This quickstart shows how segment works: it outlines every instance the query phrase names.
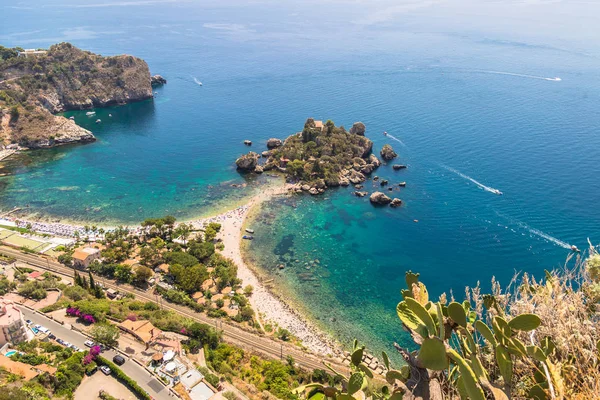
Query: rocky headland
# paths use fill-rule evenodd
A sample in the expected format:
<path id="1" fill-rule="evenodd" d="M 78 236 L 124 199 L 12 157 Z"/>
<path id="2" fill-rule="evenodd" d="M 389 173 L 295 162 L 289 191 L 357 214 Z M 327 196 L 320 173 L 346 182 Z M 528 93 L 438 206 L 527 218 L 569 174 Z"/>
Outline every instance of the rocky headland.
<path id="1" fill-rule="evenodd" d="M 27 148 L 42 148 L 71 143 L 95 141 L 95 137 L 91 132 L 77 125 L 72 121 L 54 114 L 71 110 L 80 110 L 129 103 L 152 98 L 152 84 L 163 84 L 167 81 L 159 76 L 151 77 L 147 63 L 141 59 L 128 55 L 106 57 L 82 50 L 68 43 L 62 43 L 51 46 L 47 51 L 29 52 L 19 48 L 11 49 L 0 47 L 0 139 L 3 144 Z"/>

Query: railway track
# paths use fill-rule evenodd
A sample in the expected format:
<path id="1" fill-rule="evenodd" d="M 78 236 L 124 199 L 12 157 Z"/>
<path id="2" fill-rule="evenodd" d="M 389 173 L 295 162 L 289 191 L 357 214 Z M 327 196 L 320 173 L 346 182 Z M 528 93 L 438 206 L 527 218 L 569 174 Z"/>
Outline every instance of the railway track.
<path id="1" fill-rule="evenodd" d="M 94 275 L 95 282 L 102 282 L 106 287 L 115 289 L 121 292 L 133 294 L 136 298 L 156 303 L 163 308 L 170 310 L 196 321 L 214 326 L 222 333 L 223 340 L 257 352 L 274 359 L 283 359 L 291 355 L 299 367 L 309 370 L 324 369 L 323 361 L 316 357 L 308 355 L 292 345 L 245 331 L 226 322 L 205 316 L 181 306 L 169 303 L 156 296 L 135 288 L 124 285 L 119 285 L 103 277 Z M 52 260 L 48 257 L 26 254 L 14 249 L 1 246 L 0 252 L 13 257 L 19 261 L 72 279 L 74 270 Z M 348 368 L 334 359 L 329 359 L 328 363 L 341 372 L 347 372 Z"/>

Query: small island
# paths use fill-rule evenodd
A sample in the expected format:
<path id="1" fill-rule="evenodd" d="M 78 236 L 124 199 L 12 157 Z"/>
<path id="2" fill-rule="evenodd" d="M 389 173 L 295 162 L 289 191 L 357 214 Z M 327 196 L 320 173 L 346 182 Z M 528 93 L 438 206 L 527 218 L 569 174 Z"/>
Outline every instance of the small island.
<path id="1" fill-rule="evenodd" d="M 46 148 L 64 144 L 95 141 L 94 135 L 88 130 L 76 125 L 74 121 L 55 114 L 66 111 L 88 109 L 128 103 L 153 98 L 152 85 L 166 84 L 166 80 L 158 75 L 151 77 L 147 63 L 142 59 L 127 55 L 106 57 L 82 50 L 68 43 L 61 43 L 52 46 L 47 50 L 25 50 L 21 48 L 7 48 L 0 45 L 0 139 L 4 145 L 16 148 Z"/>
<path id="2" fill-rule="evenodd" d="M 290 136 L 284 141 L 277 139 L 269 139 L 266 146 L 270 149 L 260 154 L 252 152 L 243 155 L 236 160 L 236 164 L 239 170 L 259 173 L 275 169 L 285 174 L 287 182 L 296 184 L 296 191 L 306 191 L 312 194 L 323 193 L 328 187 L 347 186 L 351 184 L 358 184 L 365 181 L 368 176 L 381 165 L 380 161 L 372 152 L 373 143 L 365 136 L 366 126 L 361 122 L 354 123 L 349 132 L 342 126 L 337 127 L 332 120 L 324 122 L 308 118 L 302 131 Z M 267 160 L 263 164 L 259 163 L 261 156 Z"/>

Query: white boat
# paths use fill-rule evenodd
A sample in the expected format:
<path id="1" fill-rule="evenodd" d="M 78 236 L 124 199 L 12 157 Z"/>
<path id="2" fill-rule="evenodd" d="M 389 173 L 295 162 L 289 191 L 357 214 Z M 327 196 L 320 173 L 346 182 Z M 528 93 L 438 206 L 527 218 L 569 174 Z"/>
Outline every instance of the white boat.
<path id="1" fill-rule="evenodd" d="M 87 114 L 85 115 L 90 116 L 95 115 L 96 113 L 92 111 L 90 111 L 85 113 Z"/>
<path id="2" fill-rule="evenodd" d="M 249 228 L 246 228 L 245 230 L 247 233 L 254 234 L 254 230 Z"/>
<path id="3" fill-rule="evenodd" d="M 503 194 L 500 190 L 496 189 L 492 189 L 491 192 L 497 195 L 503 195 Z"/>
<path id="4" fill-rule="evenodd" d="M 101 119 L 98 119 L 94 122 L 97 124 L 101 122 Z"/>

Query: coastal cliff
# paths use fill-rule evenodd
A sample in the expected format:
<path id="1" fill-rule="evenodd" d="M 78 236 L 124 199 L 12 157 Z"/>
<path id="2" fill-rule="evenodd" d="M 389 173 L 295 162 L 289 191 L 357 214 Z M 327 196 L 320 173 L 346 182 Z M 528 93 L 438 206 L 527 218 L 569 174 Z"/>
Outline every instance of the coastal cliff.
<path id="1" fill-rule="evenodd" d="M 62 43 L 51 46 L 47 51 L 30 52 L 13 49 L 1 48 L 0 71 L 0 139 L 5 145 L 14 144 L 29 148 L 41 148 L 70 143 L 95 141 L 92 132 L 78 126 L 72 121 L 53 114 L 65 111 L 87 109 L 127 103 L 144 100 L 152 97 L 151 77 L 147 63 L 141 59 L 127 55 L 105 57 L 79 49 L 69 43 Z"/>

